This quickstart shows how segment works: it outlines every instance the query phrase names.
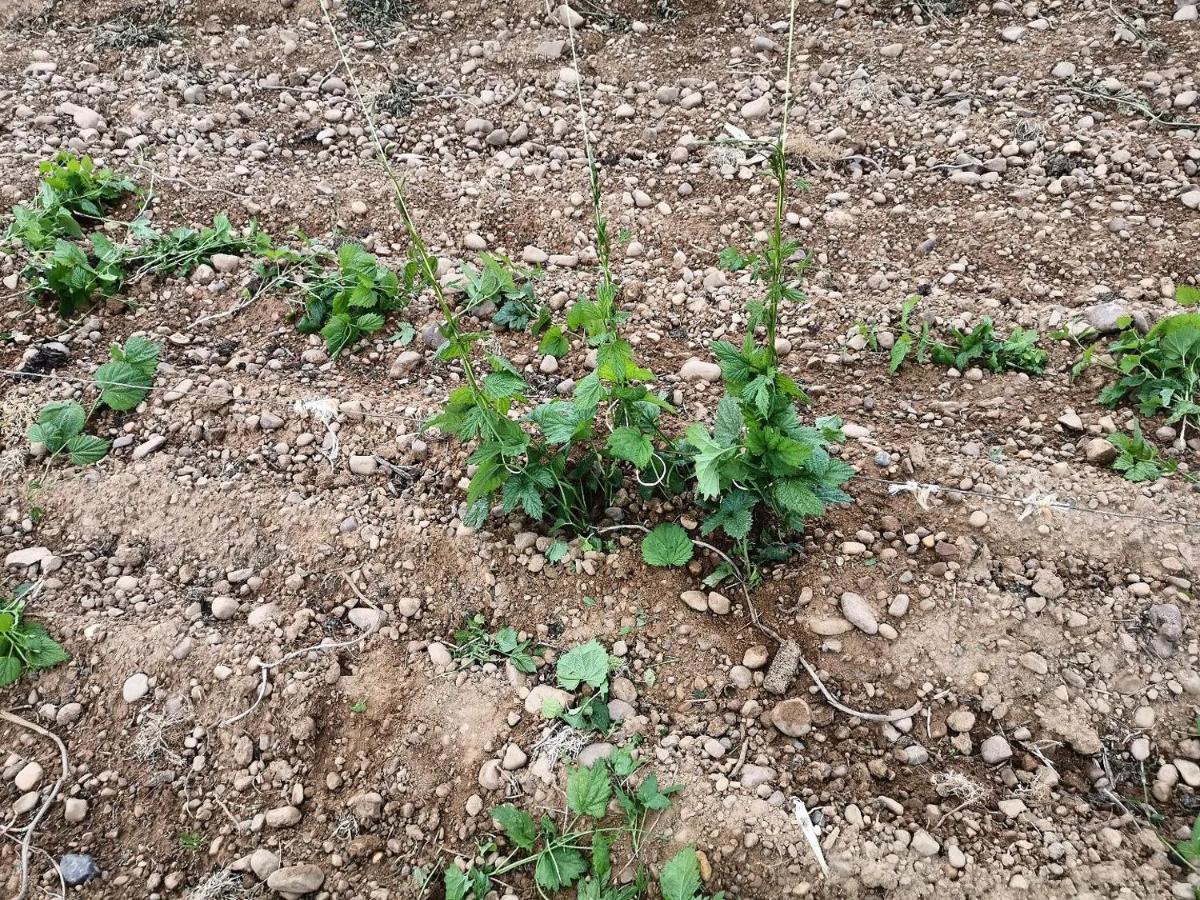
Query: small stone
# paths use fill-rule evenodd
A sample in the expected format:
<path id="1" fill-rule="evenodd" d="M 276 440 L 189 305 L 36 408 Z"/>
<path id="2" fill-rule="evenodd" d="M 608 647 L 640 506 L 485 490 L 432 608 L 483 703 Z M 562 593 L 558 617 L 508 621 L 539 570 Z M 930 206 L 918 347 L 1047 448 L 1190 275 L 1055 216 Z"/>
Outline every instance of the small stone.
<path id="1" fill-rule="evenodd" d="M 5 566 L 9 568 L 21 568 L 36 565 L 53 555 L 47 547 L 31 547 L 10 552 L 5 558 Z"/>
<path id="2" fill-rule="evenodd" d="M 91 855 L 79 853 L 71 853 L 63 856 L 59 862 L 59 870 L 66 885 L 70 887 L 82 885 L 100 873 L 100 868 Z"/>
<path id="3" fill-rule="evenodd" d="M 217 620 L 224 621 L 231 619 L 236 613 L 238 609 L 238 602 L 235 598 L 228 596 L 218 596 L 212 600 L 211 607 L 212 616 Z"/>
<path id="4" fill-rule="evenodd" d="M 698 381 L 715 382 L 721 379 L 721 370 L 718 364 L 704 361 L 694 357 L 687 360 L 680 369 L 680 376 L 687 381 Z"/>
<path id="5" fill-rule="evenodd" d="M 1077 68 L 1075 64 L 1068 61 L 1061 61 L 1055 65 L 1051 71 L 1051 75 L 1055 78 L 1061 80 L 1069 79 L 1075 75 Z"/>
<path id="6" fill-rule="evenodd" d="M 1006 761 L 1012 757 L 1012 750 L 1006 738 L 1001 735 L 993 735 L 985 740 L 981 747 L 981 756 L 986 764 L 995 764 Z"/>
<path id="7" fill-rule="evenodd" d="M 324 884 L 325 874 L 321 868 L 312 864 L 305 864 L 280 868 L 273 872 L 267 879 L 267 885 L 271 890 L 287 894 L 304 894 L 316 891 Z"/>
<path id="8" fill-rule="evenodd" d="M 265 880 L 280 867 L 280 859 L 277 854 L 265 848 L 258 848 L 250 856 L 249 864 L 251 869 L 260 880 Z"/>
<path id="9" fill-rule="evenodd" d="M 271 809 L 267 811 L 264 818 L 268 827 L 277 828 L 287 828 L 298 824 L 302 818 L 302 813 L 300 809 L 291 805 Z"/>
<path id="10" fill-rule="evenodd" d="M 136 702 L 146 696 L 149 691 L 149 679 L 147 675 L 139 672 L 128 677 L 124 683 L 122 689 L 122 695 L 125 702 L 130 703 Z"/>
<path id="11" fill-rule="evenodd" d="M 680 598 L 688 607 L 698 612 L 705 612 L 709 610 L 708 598 L 702 591 L 692 590 L 682 592 Z"/>
<path id="12" fill-rule="evenodd" d="M 1105 438 L 1097 437 L 1090 440 L 1085 447 L 1085 456 L 1088 463 L 1105 466 L 1113 462 L 1118 456 L 1118 449 Z"/>
<path id="13" fill-rule="evenodd" d="M 37 761 L 30 761 L 20 769 L 14 779 L 14 785 L 20 792 L 27 792 L 35 789 L 43 776 L 44 771 L 42 766 Z"/>
<path id="14" fill-rule="evenodd" d="M 567 691 L 548 685 L 538 685 L 531 689 L 524 702 L 524 709 L 529 713 L 540 715 L 547 701 L 557 705 L 562 710 L 570 709 L 575 697 Z"/>
<path id="15" fill-rule="evenodd" d="M 880 628 L 874 612 L 864 597 L 852 592 L 846 592 L 841 595 L 840 606 L 844 618 L 861 631 L 869 635 L 875 635 Z"/>
<path id="16" fill-rule="evenodd" d="M 431 661 L 434 665 L 440 668 L 444 668 L 449 666 L 454 662 L 450 652 L 441 642 L 433 642 L 428 645 L 427 651 Z"/>
<path id="17" fill-rule="evenodd" d="M 911 844 L 912 849 L 919 855 L 923 857 L 931 857 L 937 854 L 940 849 L 940 844 L 933 836 L 923 829 L 919 829 L 914 835 Z"/>
<path id="18" fill-rule="evenodd" d="M 528 761 L 528 756 L 520 747 L 515 744 L 509 744 L 505 751 L 503 759 L 501 764 L 503 769 L 507 771 L 515 771 L 524 767 Z"/>
<path id="19" fill-rule="evenodd" d="M 742 117 L 748 120 L 760 119 L 766 117 L 770 108 L 770 98 L 768 94 L 764 94 L 759 97 L 747 103 L 742 107 L 741 112 Z"/>
<path id="20" fill-rule="evenodd" d="M 791 698 L 778 703 L 771 709 L 771 722 L 780 732 L 790 737 L 801 737 L 810 731 L 812 720 L 811 711 L 806 701 L 800 698 Z"/>
<path id="21" fill-rule="evenodd" d="M 968 709 L 961 708 L 956 710 L 947 717 L 947 726 L 953 731 L 960 733 L 965 733 L 970 731 L 974 727 L 976 720 L 975 714 Z"/>
<path id="22" fill-rule="evenodd" d="M 730 600 L 724 595 L 715 591 L 708 593 L 707 601 L 709 609 L 715 614 L 720 615 L 726 615 L 730 612 L 731 606 Z"/>
<path id="23" fill-rule="evenodd" d="M 349 459 L 349 468 L 352 473 L 356 475 L 365 476 L 373 475 L 377 471 L 378 465 L 377 458 L 373 455 L 351 455 Z"/>

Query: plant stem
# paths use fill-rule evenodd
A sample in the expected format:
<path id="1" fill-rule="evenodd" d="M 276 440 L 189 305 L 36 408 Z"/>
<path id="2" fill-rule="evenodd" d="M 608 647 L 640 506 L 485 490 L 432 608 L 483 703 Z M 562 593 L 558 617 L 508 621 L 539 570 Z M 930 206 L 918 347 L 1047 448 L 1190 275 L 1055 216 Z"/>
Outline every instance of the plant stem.
<path id="1" fill-rule="evenodd" d="M 367 129 L 385 173 L 393 187 L 394 202 L 402 220 L 411 246 L 411 252 L 420 266 L 423 279 L 434 294 L 438 306 L 445 320 L 443 336 L 451 343 L 461 343 L 461 332 L 458 319 L 436 274 L 436 261 L 429 252 L 412 216 L 407 200 L 403 180 L 396 174 L 380 138 L 377 127 L 329 10 L 327 0 L 320 0 L 322 15 L 331 35 L 341 63 L 346 72 L 348 81 L 355 95 L 356 103 L 367 123 Z M 478 401 L 494 408 L 494 404 L 480 390 L 478 378 L 470 359 L 469 348 L 463 344 L 459 357 L 468 385 Z"/>
<path id="2" fill-rule="evenodd" d="M 787 198 L 787 175 L 786 150 L 788 118 L 792 95 L 791 83 L 796 5 L 796 0 L 790 0 L 784 99 L 781 125 L 774 153 L 773 170 L 776 180 L 775 209 L 771 241 L 774 252 L 768 255 L 769 265 L 767 332 L 767 352 L 770 366 L 774 367 L 777 361 L 776 340 L 778 312 L 783 290 L 783 268 L 786 261 L 783 257 L 782 225 L 784 220 Z"/>

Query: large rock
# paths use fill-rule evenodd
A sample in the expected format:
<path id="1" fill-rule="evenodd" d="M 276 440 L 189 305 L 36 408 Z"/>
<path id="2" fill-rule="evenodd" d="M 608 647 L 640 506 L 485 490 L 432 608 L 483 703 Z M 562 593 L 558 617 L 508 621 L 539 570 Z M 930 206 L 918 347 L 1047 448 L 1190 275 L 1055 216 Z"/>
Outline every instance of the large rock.
<path id="1" fill-rule="evenodd" d="M 267 885 L 270 889 L 280 893 L 293 894 L 304 894 L 314 892 L 322 886 L 325 880 L 325 875 L 321 868 L 312 864 L 302 864 L 277 869 L 267 879 Z"/>

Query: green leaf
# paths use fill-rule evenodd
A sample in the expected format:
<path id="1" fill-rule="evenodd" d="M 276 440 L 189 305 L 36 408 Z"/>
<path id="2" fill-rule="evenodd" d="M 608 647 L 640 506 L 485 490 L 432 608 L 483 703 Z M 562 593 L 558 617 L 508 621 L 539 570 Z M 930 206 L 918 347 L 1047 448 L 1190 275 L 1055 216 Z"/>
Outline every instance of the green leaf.
<path id="1" fill-rule="evenodd" d="M 22 623 L 21 629 L 25 656 L 30 669 L 43 669 L 52 667 L 70 659 L 69 655 L 62 646 L 49 635 L 44 626 L 39 623 Z"/>
<path id="2" fill-rule="evenodd" d="M 744 418 L 738 401 L 730 395 L 724 395 L 718 404 L 716 410 L 713 432 L 713 440 L 722 447 L 732 447 L 738 443 L 744 426 Z"/>
<path id="3" fill-rule="evenodd" d="M 486 376 L 483 381 L 484 394 L 493 399 L 500 400 L 510 399 L 521 396 L 528 390 L 528 386 L 521 376 L 507 371 L 499 371 Z"/>
<path id="4" fill-rule="evenodd" d="M 544 334 L 539 345 L 539 353 L 560 359 L 569 352 L 570 348 L 569 342 L 560 326 L 552 326 Z"/>
<path id="5" fill-rule="evenodd" d="M 590 767 L 568 768 L 567 789 L 567 803 L 569 809 L 579 815 L 584 815 L 598 820 L 604 817 L 612 793 L 608 770 L 604 763 L 597 763 Z"/>
<path id="6" fill-rule="evenodd" d="M 611 854 L 610 850 L 614 839 L 606 832 L 596 832 L 593 838 L 591 847 L 592 861 L 592 871 L 599 883 L 603 884 L 607 882 L 611 873 Z"/>
<path id="7" fill-rule="evenodd" d="M 638 429 L 631 426 L 621 426 L 612 431 L 607 442 L 606 449 L 613 457 L 630 462 L 639 469 L 645 468 L 649 463 L 654 451 L 653 445 L 649 437 Z"/>
<path id="8" fill-rule="evenodd" d="M 810 486 L 800 479 L 786 479 L 775 482 L 773 488 L 775 501 L 784 509 L 805 518 L 809 518 L 821 515 L 824 511 L 824 506 Z"/>
<path id="9" fill-rule="evenodd" d="M 355 335 L 354 327 L 348 315 L 344 314 L 331 315 L 321 330 L 321 334 L 325 341 L 327 349 L 331 356 L 336 357 L 353 342 Z"/>
<path id="10" fill-rule="evenodd" d="M 694 550 L 693 542 L 684 529 L 676 523 L 662 523 L 645 536 L 642 547 L 643 560 L 649 565 L 661 567 L 674 567 L 684 565 L 691 560 Z"/>
<path id="11" fill-rule="evenodd" d="M 153 378 L 157 370 L 161 348 L 158 344 L 140 336 L 132 336 L 126 340 L 123 348 L 119 352 L 114 346 L 112 353 L 114 360 L 126 362 L 139 371 L 148 378 Z"/>
<path id="12" fill-rule="evenodd" d="M 700 889 L 701 883 L 699 862 L 694 849 L 688 846 L 682 850 L 663 867 L 660 876 L 660 887 L 664 900 L 694 900 Z"/>
<path id="13" fill-rule="evenodd" d="M 587 871 L 587 862 L 579 851 L 573 848 L 552 844 L 538 856 L 534 874 L 536 882 L 545 890 L 556 891 L 571 884 Z"/>
<path id="14" fill-rule="evenodd" d="M 0 688 L 14 683 L 19 679 L 22 669 L 22 664 L 19 658 L 14 655 L 0 657 Z"/>
<path id="15" fill-rule="evenodd" d="M 43 406 L 37 417 L 37 424 L 54 429 L 63 441 L 67 440 L 79 434 L 83 429 L 86 419 L 86 414 L 82 406 L 74 401 L 54 401 Z"/>
<path id="16" fill-rule="evenodd" d="M 891 350 L 889 360 L 889 372 L 894 373 L 898 370 L 908 356 L 913 344 L 913 339 L 909 333 L 903 333 L 896 340 Z"/>
<path id="17" fill-rule="evenodd" d="M 667 809 L 670 804 L 670 795 L 683 790 L 683 785 L 679 784 L 670 786 L 664 790 L 660 790 L 656 773 L 649 773 L 639 786 L 636 795 L 640 804 L 648 809 L 659 811 Z"/>
<path id="18" fill-rule="evenodd" d="M 514 845 L 523 849 L 532 849 L 536 840 L 537 832 L 534 821 L 528 813 L 509 804 L 505 804 L 492 810 L 492 817 L 501 827 L 509 839 Z"/>
<path id="19" fill-rule="evenodd" d="M 365 313 L 354 318 L 354 326 L 365 333 L 373 333 L 383 328 L 386 322 L 385 317 L 377 313 Z"/>
<path id="20" fill-rule="evenodd" d="M 127 411 L 133 409 L 144 399 L 153 383 L 152 378 L 128 362 L 114 361 L 101 366 L 93 377 L 101 391 L 100 400 L 112 409 L 119 411 Z"/>
<path id="21" fill-rule="evenodd" d="M 754 495 L 746 491 L 737 490 L 729 493 L 722 500 L 716 511 L 705 520 L 701 530 L 704 535 L 710 534 L 719 527 L 730 537 L 736 540 L 744 539 L 752 529 L 753 511 L 758 502 Z"/>
<path id="22" fill-rule="evenodd" d="M 1178 284 L 1175 290 L 1175 300 L 1181 306 L 1188 307 L 1200 305 L 1200 287 L 1183 284 Z"/>
<path id="23" fill-rule="evenodd" d="M 556 675 L 560 686 L 569 691 L 575 690 L 582 682 L 598 689 L 607 682 L 609 670 L 608 652 L 594 639 L 584 644 L 576 647 L 559 657 L 556 666 Z"/>
<path id="24" fill-rule="evenodd" d="M 444 878 L 445 900 L 465 900 L 470 886 L 467 876 L 455 865 L 451 863 L 446 870 Z"/>
<path id="25" fill-rule="evenodd" d="M 110 447 L 110 441 L 95 436 L 82 434 L 77 435 L 66 442 L 65 448 L 72 463 L 79 466 L 85 466 L 97 462 L 108 454 Z"/>

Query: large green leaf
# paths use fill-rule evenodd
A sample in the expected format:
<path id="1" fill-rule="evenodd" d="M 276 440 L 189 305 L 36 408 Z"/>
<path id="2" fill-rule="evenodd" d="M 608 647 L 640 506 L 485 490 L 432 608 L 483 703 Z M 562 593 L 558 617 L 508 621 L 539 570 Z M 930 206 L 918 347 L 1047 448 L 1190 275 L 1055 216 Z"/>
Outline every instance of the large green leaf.
<path id="1" fill-rule="evenodd" d="M 699 862 L 694 848 L 688 847 L 682 850 L 663 867 L 660 876 L 660 887 L 664 900 L 694 900 L 700 889 L 701 882 Z"/>
<path id="2" fill-rule="evenodd" d="M 109 451 L 111 446 L 108 440 L 92 435 L 81 434 L 77 435 L 66 442 L 65 448 L 72 463 L 79 466 L 84 466 L 92 464 L 105 457 Z"/>
<path id="3" fill-rule="evenodd" d="M 602 763 L 597 763 L 590 767 L 568 768 L 567 789 L 567 803 L 569 809 L 579 815 L 584 815 L 598 820 L 604 817 L 612 793 L 607 766 Z"/>
<path id="4" fill-rule="evenodd" d="M 126 361 L 112 361 L 100 367 L 95 374 L 95 380 L 101 392 L 100 400 L 111 408 L 118 411 L 127 411 L 135 408 L 145 397 L 152 384 L 152 379 L 143 372 Z"/>
<path id="5" fill-rule="evenodd" d="M 532 818 L 528 813 L 509 804 L 505 804 L 492 810 L 492 817 L 501 827 L 509 839 L 514 845 L 523 849 L 533 849 L 537 833 L 535 824 Z"/>
<path id="6" fill-rule="evenodd" d="M 587 862 L 579 851 L 573 848 L 559 845 L 551 845 L 538 856 L 534 874 L 536 882 L 546 891 L 556 891 L 571 884 L 587 871 Z"/>
<path id="7" fill-rule="evenodd" d="M 621 426 L 613 430 L 609 436 L 606 448 L 613 457 L 630 462 L 639 469 L 645 468 L 649 463 L 654 451 L 653 445 L 649 437 L 637 428 L 630 426 Z"/>
<path id="8" fill-rule="evenodd" d="M 684 529 L 676 523 L 662 523 L 645 536 L 642 547 L 642 557 L 647 564 L 660 567 L 674 567 L 684 565 L 691 560 L 694 550 L 693 542 Z"/>
<path id="9" fill-rule="evenodd" d="M 608 652 L 595 639 L 576 647 L 559 657 L 556 666 L 556 674 L 559 684 L 567 690 L 574 690 L 583 682 L 597 689 L 607 682 L 609 670 Z"/>

